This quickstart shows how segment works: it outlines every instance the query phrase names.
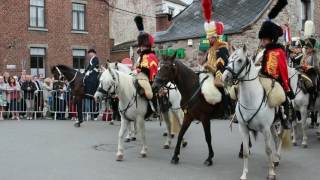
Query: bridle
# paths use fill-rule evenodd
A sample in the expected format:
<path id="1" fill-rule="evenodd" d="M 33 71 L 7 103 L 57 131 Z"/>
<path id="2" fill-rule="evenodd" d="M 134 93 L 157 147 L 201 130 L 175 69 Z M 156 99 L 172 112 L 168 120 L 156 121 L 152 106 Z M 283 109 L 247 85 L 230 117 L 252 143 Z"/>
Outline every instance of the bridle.
<path id="1" fill-rule="evenodd" d="M 250 62 L 249 58 L 247 57 L 244 64 L 243 64 L 238 72 L 235 72 L 234 69 L 235 64 L 234 66 L 235 61 L 230 62 L 225 68 L 225 70 L 229 71 L 232 75 L 232 80 L 240 82 L 241 81 L 252 81 L 258 78 L 259 74 L 253 78 L 249 79 L 245 79 L 247 75 L 248 76 L 249 75 L 252 65 Z M 246 71 L 245 74 L 241 77 L 238 76 L 245 70 Z M 232 67 L 231 69 L 230 65 L 231 63 Z"/>
<path id="2" fill-rule="evenodd" d="M 59 80 L 57 81 L 63 81 L 65 76 L 63 74 L 60 69 L 56 66 L 57 67 L 55 67 L 57 71 L 59 74 Z M 78 72 L 77 70 L 75 74 L 73 77 L 69 82 L 68 80 L 66 81 L 70 84 L 74 82 L 77 76 Z"/>

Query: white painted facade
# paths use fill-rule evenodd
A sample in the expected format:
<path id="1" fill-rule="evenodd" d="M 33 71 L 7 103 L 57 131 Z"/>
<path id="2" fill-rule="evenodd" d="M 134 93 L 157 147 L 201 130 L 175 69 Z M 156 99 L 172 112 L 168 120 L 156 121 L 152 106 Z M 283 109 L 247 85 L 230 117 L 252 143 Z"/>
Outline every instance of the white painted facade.
<path id="1" fill-rule="evenodd" d="M 170 13 L 168 14 L 172 13 L 173 17 L 177 15 L 187 7 L 179 4 L 177 4 L 169 1 L 163 0 L 161 0 L 157 5 L 156 9 L 156 13 Z"/>

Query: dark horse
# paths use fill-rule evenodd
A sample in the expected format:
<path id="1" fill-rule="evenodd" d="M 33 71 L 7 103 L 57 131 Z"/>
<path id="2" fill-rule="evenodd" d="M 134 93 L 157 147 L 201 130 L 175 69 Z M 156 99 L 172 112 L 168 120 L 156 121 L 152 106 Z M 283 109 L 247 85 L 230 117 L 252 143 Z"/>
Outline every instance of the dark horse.
<path id="1" fill-rule="evenodd" d="M 52 67 L 51 71 L 53 74 L 55 80 L 62 81 L 67 80 L 70 85 L 72 93 L 74 97 L 74 103 L 76 104 L 77 110 L 78 121 L 73 125 L 76 127 L 80 127 L 82 122 L 83 122 L 82 105 L 82 101 L 85 96 L 85 89 L 83 81 L 85 75 L 67 66 L 63 65 L 57 65 L 53 67 Z"/>
<path id="2" fill-rule="evenodd" d="M 205 136 L 209 151 L 209 155 L 204 164 L 208 166 L 212 165 L 212 159 L 214 156 L 214 152 L 212 148 L 211 135 L 211 131 L 210 120 L 216 118 L 222 118 L 224 114 L 223 104 L 221 102 L 215 105 L 211 105 L 207 103 L 202 94 L 200 89 L 202 84 L 199 80 L 199 76 L 193 71 L 177 60 L 175 60 L 175 56 L 165 56 L 161 62 L 160 69 L 156 78 L 153 84 L 153 89 L 157 92 L 161 87 L 166 85 L 169 82 L 176 84 L 182 96 L 181 104 L 181 108 L 184 110 L 185 114 L 182 126 L 178 136 L 177 144 L 175 148 L 174 154 L 172 158 L 171 163 L 176 164 L 179 162 L 179 158 L 181 143 L 184 135 L 193 120 L 197 119 L 202 123 L 205 134 Z"/>

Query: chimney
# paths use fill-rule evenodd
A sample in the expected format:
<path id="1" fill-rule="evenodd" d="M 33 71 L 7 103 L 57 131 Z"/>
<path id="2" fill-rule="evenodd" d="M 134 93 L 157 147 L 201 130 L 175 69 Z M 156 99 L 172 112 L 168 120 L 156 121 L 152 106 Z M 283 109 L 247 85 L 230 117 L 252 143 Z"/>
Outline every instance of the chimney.
<path id="1" fill-rule="evenodd" d="M 110 46 L 111 48 L 114 47 L 115 43 L 115 39 L 111 38 L 110 39 Z"/>
<path id="2" fill-rule="evenodd" d="M 168 29 L 170 26 L 172 22 L 172 15 L 167 13 L 159 13 L 161 14 L 156 14 L 156 32 L 164 31 Z"/>

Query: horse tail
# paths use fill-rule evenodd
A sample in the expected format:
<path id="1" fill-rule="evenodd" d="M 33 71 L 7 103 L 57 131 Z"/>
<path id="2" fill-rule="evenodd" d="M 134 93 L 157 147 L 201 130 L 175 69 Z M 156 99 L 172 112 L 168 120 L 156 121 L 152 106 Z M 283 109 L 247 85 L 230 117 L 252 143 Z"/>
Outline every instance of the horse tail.
<path id="1" fill-rule="evenodd" d="M 291 135 L 291 130 L 289 129 L 284 129 L 282 133 L 282 138 L 281 136 L 282 142 L 282 148 L 285 150 L 290 150 L 292 146 Z"/>

